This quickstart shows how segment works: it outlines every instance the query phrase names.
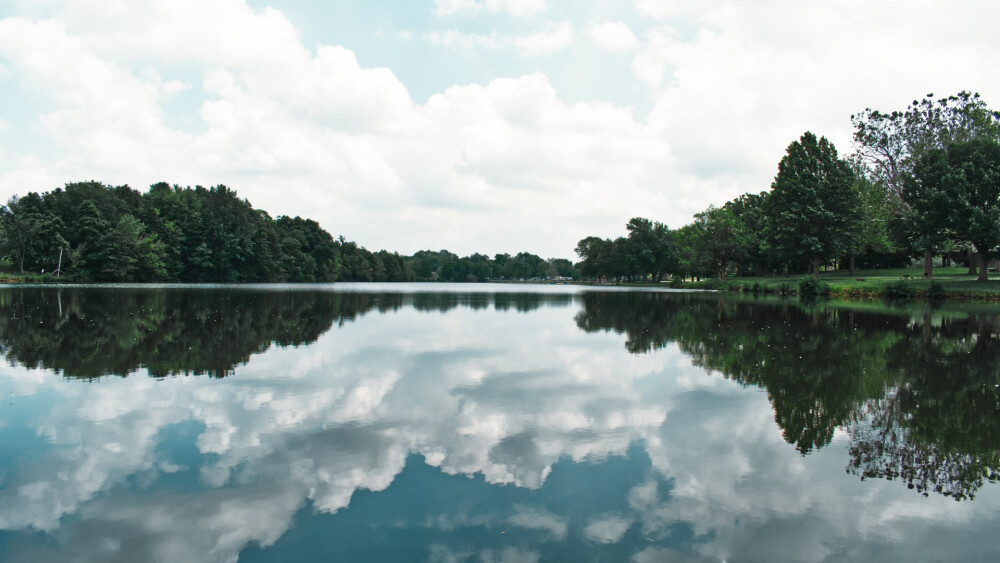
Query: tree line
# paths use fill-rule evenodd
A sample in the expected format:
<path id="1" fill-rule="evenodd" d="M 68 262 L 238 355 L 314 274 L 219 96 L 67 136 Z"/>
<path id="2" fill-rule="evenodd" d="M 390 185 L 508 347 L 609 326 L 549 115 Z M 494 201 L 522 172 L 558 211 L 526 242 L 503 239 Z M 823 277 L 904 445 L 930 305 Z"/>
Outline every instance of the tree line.
<path id="1" fill-rule="evenodd" d="M 68 282 L 181 282 L 204 283 L 376 281 L 380 282 L 443 281 L 456 282 L 565 277 L 573 277 L 573 263 L 564 259 L 544 259 L 531 253 L 497 254 L 492 258 L 478 253 L 462 258 L 448 251 L 421 251 L 409 257 L 385 250 L 373 252 L 341 236 L 335 238 L 312 219 L 282 216 L 275 218 L 253 206 L 226 185 L 186 187 L 157 182 L 145 194 L 126 185 L 113 186 L 93 181 L 72 183 L 48 192 L 13 196 L 0 210 L 0 258 L 7 259 L 18 272 L 50 273 Z"/>
<path id="2" fill-rule="evenodd" d="M 645 218 L 634 218 L 626 224 L 627 236 L 614 239 L 591 236 L 580 240 L 575 250 L 581 259 L 580 270 L 586 277 L 660 281 L 668 274 L 681 279 L 808 272 L 818 276 L 821 269 L 830 266 L 842 269 L 900 267 L 923 255 L 926 278 L 933 276 L 933 259 L 940 255 L 942 264 L 963 263 L 982 280 L 987 280 L 988 263 L 1000 255 L 1000 112 L 990 109 L 978 95 L 964 92 L 935 100 L 931 94 L 903 109 L 886 113 L 869 108 L 851 117 L 857 153 L 844 160 L 831 142 L 808 131 L 788 146 L 769 190 L 742 195 L 720 207 L 712 206 L 694 216 L 694 222 L 674 230 Z"/>
<path id="3" fill-rule="evenodd" d="M 544 259 L 534 254 L 522 252 L 512 256 L 508 253 L 498 253 L 491 258 L 486 255 L 477 253 L 461 258 L 447 250 L 435 251 L 425 250 L 416 253 L 407 259 L 412 268 L 417 281 L 479 282 L 503 280 L 536 280 L 562 278 L 567 279 L 573 278 L 576 274 L 573 263 L 566 259 L 556 258 Z"/>

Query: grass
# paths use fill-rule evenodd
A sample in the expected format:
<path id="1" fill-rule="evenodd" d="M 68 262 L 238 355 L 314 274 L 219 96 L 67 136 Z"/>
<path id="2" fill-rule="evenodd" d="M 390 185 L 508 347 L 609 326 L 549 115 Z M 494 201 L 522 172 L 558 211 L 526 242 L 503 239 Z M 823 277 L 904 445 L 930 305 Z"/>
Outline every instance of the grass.
<path id="1" fill-rule="evenodd" d="M 858 270 L 852 275 L 845 271 L 821 272 L 819 281 L 828 286 L 831 295 L 854 298 L 876 298 L 894 294 L 904 297 L 909 293 L 913 298 L 922 299 L 927 297 L 933 282 L 943 291 L 944 298 L 950 300 L 1000 301 L 1000 274 L 992 273 L 993 280 L 985 282 L 977 281 L 975 275 L 969 275 L 964 267 L 943 268 L 937 267 L 931 280 L 924 280 L 922 268 L 889 269 L 881 270 Z M 700 287 L 750 293 L 787 293 L 789 289 L 797 290 L 802 274 L 788 277 L 776 276 L 732 278 L 724 282 L 713 280 L 684 284 L 684 287 Z"/>
<path id="2" fill-rule="evenodd" d="M 23 283 L 27 284 L 36 283 L 52 283 L 60 281 L 54 274 L 47 272 L 43 274 L 39 272 L 19 272 L 16 266 L 9 260 L 0 260 L 0 283 Z"/>

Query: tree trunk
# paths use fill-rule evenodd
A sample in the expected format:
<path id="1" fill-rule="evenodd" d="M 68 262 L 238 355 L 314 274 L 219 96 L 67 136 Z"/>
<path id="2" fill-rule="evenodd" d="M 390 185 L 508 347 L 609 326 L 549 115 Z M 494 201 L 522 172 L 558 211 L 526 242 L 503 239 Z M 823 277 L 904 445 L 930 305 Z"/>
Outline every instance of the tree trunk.
<path id="1" fill-rule="evenodd" d="M 819 263 L 820 261 L 818 256 L 814 256 L 812 259 L 812 266 L 814 276 L 818 281 L 819 277 Z"/>
<path id="2" fill-rule="evenodd" d="M 852 253 L 849 257 L 849 273 L 852 277 L 856 272 L 856 256 Z"/>
<path id="3" fill-rule="evenodd" d="M 925 279 L 929 279 L 933 278 L 933 253 L 929 250 L 925 252 L 924 259 L 924 271 L 923 276 Z"/>
<path id="4" fill-rule="evenodd" d="M 979 266 L 979 273 L 976 281 L 988 281 L 988 259 L 986 255 L 982 252 L 978 252 L 977 254 Z"/>
<path id="5" fill-rule="evenodd" d="M 966 251 L 968 262 L 968 270 L 967 275 L 977 275 L 977 270 L 978 258 L 976 254 Z"/>

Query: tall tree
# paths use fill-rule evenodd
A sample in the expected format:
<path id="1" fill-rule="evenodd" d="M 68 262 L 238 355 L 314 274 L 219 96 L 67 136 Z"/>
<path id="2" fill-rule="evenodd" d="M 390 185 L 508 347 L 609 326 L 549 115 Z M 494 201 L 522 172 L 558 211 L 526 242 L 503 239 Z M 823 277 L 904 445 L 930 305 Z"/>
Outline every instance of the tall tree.
<path id="1" fill-rule="evenodd" d="M 915 163 L 925 152 L 944 148 L 953 142 L 963 142 L 979 138 L 996 139 L 1000 130 L 1000 112 L 989 109 L 978 93 L 962 91 L 955 95 L 935 100 L 932 93 L 919 100 L 915 100 L 903 111 L 883 112 L 869 108 L 850 117 L 855 127 L 854 139 L 857 145 L 857 153 L 870 167 L 875 181 L 886 187 L 892 203 L 899 205 L 895 212 L 902 220 L 894 221 L 896 227 L 910 231 L 896 234 L 896 238 L 912 240 L 923 246 L 926 278 L 932 276 L 932 257 L 943 242 L 928 234 L 927 226 L 914 223 L 909 204 L 902 198 L 907 178 L 911 177 Z"/>
<path id="2" fill-rule="evenodd" d="M 852 189 L 852 174 L 846 163 L 839 159 L 835 147 L 824 137 L 817 139 L 813 133 L 807 131 L 799 140 L 790 144 L 780 163 L 766 206 L 768 219 L 767 236 L 772 247 L 785 262 L 798 263 L 809 261 L 813 274 L 818 277 L 821 260 L 848 253 L 852 238 L 857 236 L 859 225 L 857 192 Z"/>
<path id="3" fill-rule="evenodd" d="M 915 163 L 912 176 L 906 182 L 903 195 L 925 224 L 936 226 L 941 231 L 971 243 L 980 257 L 979 281 L 987 281 L 987 263 L 1000 249 L 1000 143 L 993 140 L 977 139 L 953 144 L 926 152 Z"/>
<path id="4" fill-rule="evenodd" d="M 982 137 L 995 138 L 1000 130 L 1000 112 L 989 109 L 978 93 L 962 91 L 955 95 L 934 100 L 932 93 L 919 100 L 915 100 L 903 111 L 883 112 L 869 108 L 850 117 L 855 128 L 854 139 L 858 146 L 858 155 L 870 165 L 875 176 L 883 182 L 893 194 L 902 195 L 905 180 L 911 173 L 916 159 L 926 151 L 943 148 L 953 142 L 962 142 Z"/>

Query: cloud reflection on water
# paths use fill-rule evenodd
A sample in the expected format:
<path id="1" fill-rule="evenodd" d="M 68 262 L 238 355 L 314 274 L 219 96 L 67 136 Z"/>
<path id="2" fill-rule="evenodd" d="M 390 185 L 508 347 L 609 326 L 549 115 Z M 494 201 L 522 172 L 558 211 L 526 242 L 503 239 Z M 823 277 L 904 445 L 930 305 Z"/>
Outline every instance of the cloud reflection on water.
<path id="1" fill-rule="evenodd" d="M 533 543 L 465 550 L 438 541 L 420 555 L 433 560 L 529 560 L 540 557 L 545 545 L 617 544 L 638 561 L 670 556 L 682 560 L 864 559 L 905 560 L 907 556 L 996 550 L 997 494 L 988 488 L 974 504 L 911 496 L 890 482 L 861 482 L 844 474 L 842 441 L 804 457 L 783 440 L 766 394 L 696 368 L 673 343 L 644 354 L 629 354 L 617 333 L 580 331 L 574 322 L 576 307 L 536 307 L 528 315 L 459 306 L 440 316 L 409 307 L 363 316 L 327 332 L 309 346 L 274 348 L 253 356 L 229 378 L 107 378 L 90 384 L 68 381 L 51 371 L 5 365 L 0 372 L 4 385 L 26 395 L 52 393 L 52 401 L 30 412 L 29 423 L 8 432 L 34 430 L 45 449 L 5 469 L 0 492 L 0 528 L 11 531 L 40 530 L 50 539 L 41 546 L 20 534 L 9 541 L 8 557 L 119 561 L 236 560 L 244 548 L 276 544 L 307 514 L 350 516 L 358 491 L 374 491 L 408 503 L 400 477 L 416 456 L 445 476 L 475 476 L 504 497 L 478 513 L 405 511 L 391 524 L 399 529 L 522 531 L 535 533 Z M 636 444 L 649 467 L 633 463 L 636 475 L 607 475 L 546 504 L 532 504 L 562 486 L 565 472 L 553 471 L 572 461 L 599 467 L 614 459 L 636 459 Z M 192 439 L 173 442 L 168 437 L 185 424 L 197 425 Z M 602 488 L 616 497 L 612 505 L 591 500 Z M 194 442 L 186 463 L 178 457 L 186 442 Z M 567 509 L 574 495 L 584 504 Z"/>

